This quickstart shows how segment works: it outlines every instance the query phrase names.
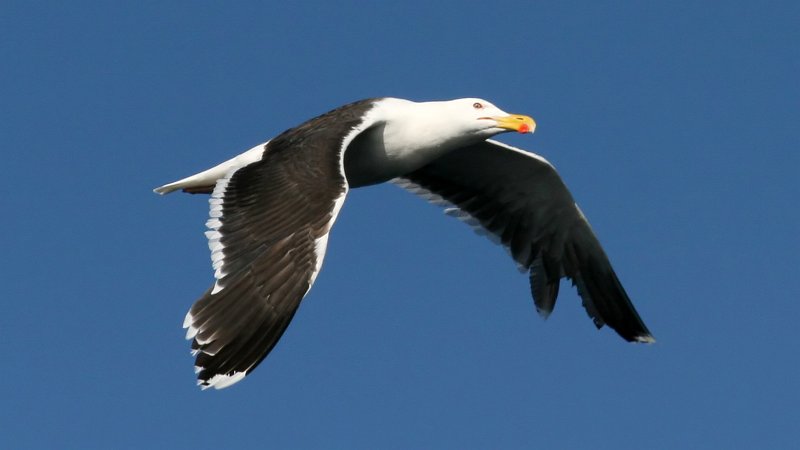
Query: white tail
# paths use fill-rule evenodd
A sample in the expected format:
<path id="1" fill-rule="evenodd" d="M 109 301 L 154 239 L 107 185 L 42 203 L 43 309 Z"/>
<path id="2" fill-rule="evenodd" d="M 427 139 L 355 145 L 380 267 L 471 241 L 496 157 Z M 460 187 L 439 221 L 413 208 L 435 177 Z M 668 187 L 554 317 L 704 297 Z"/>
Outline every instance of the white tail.
<path id="1" fill-rule="evenodd" d="M 257 146 L 235 157 L 207 170 L 171 183 L 156 188 L 153 192 L 163 195 L 177 190 L 189 188 L 199 188 L 213 186 L 231 170 L 245 166 L 257 161 L 261 160 L 266 143 Z"/>

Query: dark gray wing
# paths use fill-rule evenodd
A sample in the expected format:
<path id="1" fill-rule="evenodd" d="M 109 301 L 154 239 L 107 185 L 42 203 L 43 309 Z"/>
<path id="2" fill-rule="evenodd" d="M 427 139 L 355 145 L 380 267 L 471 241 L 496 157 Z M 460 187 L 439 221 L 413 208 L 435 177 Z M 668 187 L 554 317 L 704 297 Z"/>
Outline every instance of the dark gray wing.
<path id="1" fill-rule="evenodd" d="M 395 183 L 433 202 L 452 205 L 447 211 L 484 230 L 508 249 L 516 262 L 530 273 L 531 290 L 537 310 L 545 317 L 552 312 L 558 294 L 560 278 L 567 277 L 576 285 L 586 310 L 598 328 L 607 324 L 628 341 L 652 342 L 653 338 L 636 311 L 616 275 L 605 253 L 584 216 L 553 166 L 541 157 L 491 140 L 456 150 L 399 179 Z"/>
<path id="2" fill-rule="evenodd" d="M 261 159 L 230 171 L 224 178 L 218 180 L 212 194 L 208 236 L 217 281 L 191 308 L 184 323 L 196 360 L 198 383 L 203 387 L 224 388 L 240 380 L 257 366 L 273 348 L 285 330 L 321 268 L 330 229 L 345 198 L 348 188 L 343 169 L 343 151 L 353 138 L 369 125 L 363 121 L 364 113 L 372 104 L 365 102 L 341 108 L 281 134 L 266 145 Z"/>

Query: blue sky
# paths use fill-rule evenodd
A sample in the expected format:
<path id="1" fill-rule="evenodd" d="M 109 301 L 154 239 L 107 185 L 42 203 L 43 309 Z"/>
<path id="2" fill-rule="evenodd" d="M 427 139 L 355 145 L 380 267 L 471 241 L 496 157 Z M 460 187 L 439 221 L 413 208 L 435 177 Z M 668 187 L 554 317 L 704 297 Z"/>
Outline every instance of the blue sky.
<path id="1" fill-rule="evenodd" d="M 226 448 L 785 448 L 796 443 L 800 374 L 795 326 L 799 313 L 798 118 L 800 114 L 800 8 L 796 2 L 340 2 L 238 2 L 234 7 L 211 2 L 145 2 L 121 6 L 104 2 L 4 2 L 0 8 L 0 142 L 2 149 L 3 285 L 0 339 L 5 347 L 0 392 L 0 448 Z M 211 284 L 212 274 L 204 233 L 206 198 L 176 195 L 161 198 L 151 193 L 153 186 L 205 169 L 315 115 L 349 101 L 372 96 L 394 96 L 420 100 L 481 96 L 512 112 L 531 114 L 539 124 L 534 136 L 501 136 L 502 141 L 538 152 L 555 164 L 598 234 L 632 300 L 659 342 L 650 346 L 626 344 L 608 329 L 595 330 L 573 289 L 564 282 L 556 311 L 545 323 L 535 313 L 526 281 L 504 252 L 435 208 L 390 185 L 352 191 L 332 233 L 324 269 L 281 342 L 256 372 L 232 389 L 204 393 L 195 387 L 191 358 L 180 326 L 186 309 Z"/>

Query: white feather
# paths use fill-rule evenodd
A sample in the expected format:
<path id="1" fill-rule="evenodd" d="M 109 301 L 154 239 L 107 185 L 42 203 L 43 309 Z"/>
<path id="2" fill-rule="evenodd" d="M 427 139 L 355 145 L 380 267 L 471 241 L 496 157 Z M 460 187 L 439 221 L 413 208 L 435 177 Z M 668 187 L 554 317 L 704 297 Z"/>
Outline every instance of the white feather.
<path id="1" fill-rule="evenodd" d="M 263 143 L 254 147 L 247 151 L 209 169 L 204 171 L 154 189 L 154 192 L 163 195 L 180 189 L 189 188 L 196 188 L 210 186 L 215 184 L 217 180 L 224 177 L 229 171 L 248 165 L 254 162 L 258 161 L 262 158 L 264 149 L 267 143 Z"/>
<path id="2" fill-rule="evenodd" d="M 204 390 L 212 387 L 219 390 L 230 386 L 244 379 L 246 372 L 235 372 L 231 375 L 223 374 L 217 374 L 204 383 L 202 380 L 198 380 L 198 385 Z"/>

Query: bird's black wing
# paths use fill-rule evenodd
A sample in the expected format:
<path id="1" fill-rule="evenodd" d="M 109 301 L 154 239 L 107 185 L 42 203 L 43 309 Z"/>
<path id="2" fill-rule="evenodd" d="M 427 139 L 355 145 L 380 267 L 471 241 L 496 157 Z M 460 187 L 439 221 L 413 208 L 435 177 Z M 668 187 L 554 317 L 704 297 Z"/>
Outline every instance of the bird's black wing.
<path id="1" fill-rule="evenodd" d="M 433 202 L 449 206 L 447 212 L 472 224 L 506 247 L 515 261 L 530 274 L 531 291 L 537 309 L 545 318 L 553 310 L 559 289 L 560 278 L 567 277 L 576 285 L 586 310 L 598 328 L 607 324 L 628 341 L 652 342 L 653 338 L 639 316 L 617 277 L 604 251 L 586 219 L 553 166 L 541 157 L 494 141 L 489 140 L 456 150 L 399 179 L 395 183 Z"/>
<path id="2" fill-rule="evenodd" d="M 281 134 L 266 145 L 261 159 L 234 169 L 217 182 L 210 200 L 211 208 L 207 234 L 217 281 L 191 308 L 184 323 L 196 360 L 198 383 L 203 387 L 223 388 L 240 380 L 260 363 L 273 348 L 285 330 L 321 268 L 329 232 L 348 191 L 343 166 L 343 153 L 349 142 L 368 125 L 361 119 L 372 103 L 365 101 L 341 108 Z"/>

